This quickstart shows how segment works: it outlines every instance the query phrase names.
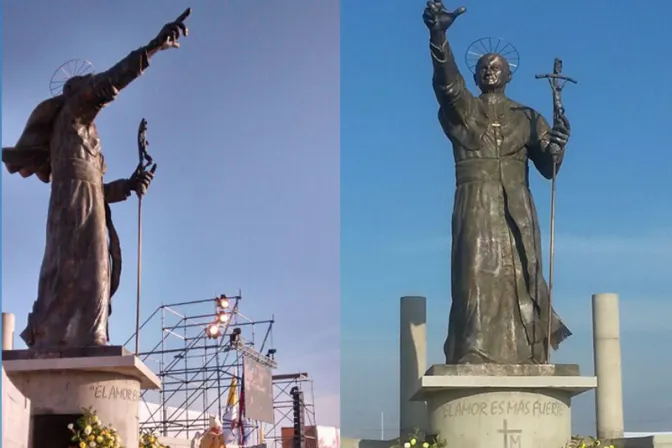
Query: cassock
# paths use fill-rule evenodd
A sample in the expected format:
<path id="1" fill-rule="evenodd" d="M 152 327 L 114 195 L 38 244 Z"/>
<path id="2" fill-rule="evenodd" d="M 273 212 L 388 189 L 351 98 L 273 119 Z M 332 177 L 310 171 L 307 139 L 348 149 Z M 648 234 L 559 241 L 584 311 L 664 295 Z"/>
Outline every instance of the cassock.
<path id="1" fill-rule="evenodd" d="M 26 328 L 21 335 L 29 347 L 40 349 L 102 345 L 108 342 L 107 322 L 111 309 L 111 298 L 118 288 L 121 271 L 121 253 L 119 240 L 111 220 L 109 204 L 125 200 L 130 194 L 126 180 L 103 184 L 105 165 L 94 120 L 98 113 L 117 93 L 140 75 L 148 66 L 148 58 L 144 48 L 133 52 L 106 72 L 84 78 L 74 94 L 57 96 L 40 104 L 32 113 L 21 137 L 15 147 L 3 148 L 2 159 L 10 173 L 20 173 L 24 178 L 34 175 L 44 182 L 52 184 L 47 220 L 45 251 L 40 273 L 36 300 Z"/>
<path id="2" fill-rule="evenodd" d="M 540 228 L 537 213 L 529 186 L 529 160 L 545 178 L 551 178 L 553 161 L 548 146 L 549 125 L 540 114 L 497 93 L 486 94 L 476 97 L 470 93 L 458 72 L 447 42 L 443 48 L 431 46 L 435 69 L 434 88 L 440 106 L 439 121 L 453 147 L 456 183 L 452 224 L 451 283 L 452 306 L 450 313 L 448 336 L 444 346 L 447 364 L 486 362 L 505 364 L 541 363 L 545 361 L 548 322 L 549 292 L 542 273 Z M 554 348 L 571 333 L 552 311 L 550 341 Z"/>

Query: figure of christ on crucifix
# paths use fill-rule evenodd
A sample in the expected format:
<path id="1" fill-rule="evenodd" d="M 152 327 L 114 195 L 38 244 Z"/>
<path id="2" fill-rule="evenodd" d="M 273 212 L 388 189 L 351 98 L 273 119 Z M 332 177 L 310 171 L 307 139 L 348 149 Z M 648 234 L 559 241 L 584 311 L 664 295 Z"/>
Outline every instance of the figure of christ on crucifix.
<path id="1" fill-rule="evenodd" d="M 18 173 L 24 177 L 35 176 L 45 183 L 52 183 L 47 221 L 46 246 L 39 278 L 37 297 L 21 337 L 31 349 L 60 349 L 68 347 L 102 346 L 109 342 L 108 319 L 111 312 L 111 299 L 119 285 L 121 270 L 121 251 L 118 237 L 111 220 L 110 204 L 126 200 L 134 191 L 140 196 L 144 195 L 153 177 L 153 171 L 135 171 L 130 178 L 103 183 L 105 165 L 94 120 L 103 108 L 115 99 L 118 93 L 141 75 L 149 65 L 149 60 L 159 51 L 179 47 L 178 39 L 188 34 L 184 21 L 191 11 L 187 10 L 177 20 L 166 25 L 149 44 L 134 51 L 107 71 L 94 75 L 72 77 L 65 83 L 62 93 L 38 105 L 31 115 L 16 146 L 2 149 L 2 160 L 10 173 Z"/>
<path id="2" fill-rule="evenodd" d="M 539 113 L 506 97 L 505 88 L 512 78 L 511 66 L 502 54 L 492 53 L 482 55 L 474 70 L 474 81 L 482 92 L 480 96 L 472 95 L 458 69 L 446 32 L 466 7 L 449 13 L 440 1 L 429 1 L 422 17 L 429 30 L 434 92 L 439 104 L 439 120 L 444 132 L 452 144 L 456 169 L 456 187 L 452 220 L 451 288 L 452 298 L 448 335 L 444 348 L 447 364 L 478 363 L 519 364 L 538 364 L 546 361 L 546 340 L 554 349 L 571 333 L 551 308 L 548 289 L 542 273 L 540 227 L 528 180 L 530 160 L 545 178 L 552 179 L 555 159 L 559 168 L 570 131 L 559 122 L 552 129 Z M 559 149 L 557 155 L 551 150 L 556 144 Z"/>

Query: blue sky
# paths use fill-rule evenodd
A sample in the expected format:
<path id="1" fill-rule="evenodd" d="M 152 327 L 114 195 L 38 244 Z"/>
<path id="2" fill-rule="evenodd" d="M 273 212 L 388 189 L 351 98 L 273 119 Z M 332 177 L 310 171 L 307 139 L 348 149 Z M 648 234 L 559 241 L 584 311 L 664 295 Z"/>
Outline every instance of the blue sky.
<path id="1" fill-rule="evenodd" d="M 580 81 L 565 90 L 565 105 L 574 130 L 558 183 L 555 304 L 574 334 L 554 357 L 556 362 L 580 363 L 584 374 L 592 374 L 590 295 L 597 292 L 620 292 L 626 430 L 670 430 L 670 349 L 672 304 L 669 278 L 672 273 L 672 189 L 668 181 L 672 159 L 667 136 L 672 90 L 666 75 L 672 70 L 666 21 L 672 12 L 672 3 L 659 1 L 641 5 L 620 0 L 548 2 L 480 0 L 446 4 L 449 10 L 464 5 L 469 11 L 457 20 L 449 35 L 463 73 L 469 75 L 461 56 L 472 41 L 485 36 L 503 37 L 516 45 L 522 60 L 508 92 L 509 96 L 550 116 L 552 103 L 548 83 L 533 79 L 535 74 L 551 72 L 554 56 L 564 58 L 564 71 Z M 400 295 L 425 295 L 428 299 L 428 364 L 443 362 L 442 345 L 446 334 L 450 299 L 450 221 L 454 188 L 452 151 L 436 119 L 437 107 L 432 93 L 428 35 L 421 18 L 425 1 L 392 0 L 377 2 L 343 0 L 341 14 L 341 325 L 342 435 L 379 438 L 381 411 L 384 415 L 386 435 L 393 436 L 398 429 L 398 312 Z M 574 430 L 590 434 L 594 427 L 593 398 L 591 393 L 575 400 Z M 532 185 L 547 243 L 550 183 L 532 174 Z"/>
<path id="2" fill-rule="evenodd" d="M 143 265 L 143 316 L 147 316 L 161 304 L 208 298 L 242 288 L 244 297 L 243 313 L 257 319 L 276 318 L 274 340 L 282 372 L 308 371 L 314 379 L 318 422 L 332 426 L 339 423 L 339 14 L 338 1 L 296 1 L 296 9 L 279 2 L 210 1 L 98 2 L 71 0 L 67 2 L 33 1 L 3 3 L 2 52 L 2 146 L 14 145 L 33 107 L 50 96 L 49 81 L 54 70 L 67 59 L 88 58 L 100 72 L 133 50 L 149 42 L 166 22 L 173 20 L 188 6 L 194 7 L 188 22 L 190 34 L 179 49 L 157 54 L 144 76 L 131 85 L 97 119 L 110 179 L 129 176 L 137 163 L 136 132 L 141 117 L 149 121 L 150 152 L 159 164 L 156 178 L 143 205 L 144 234 Z M 2 309 L 17 314 L 17 333 L 21 331 L 33 302 L 43 250 L 49 187 L 36 180 L 7 175 L 3 168 Z M 113 206 L 114 221 L 122 241 L 124 269 L 111 320 L 112 343 L 123 343 L 134 329 L 137 203 L 134 199 Z M 161 333 L 143 335 L 143 348 L 157 341 Z"/>

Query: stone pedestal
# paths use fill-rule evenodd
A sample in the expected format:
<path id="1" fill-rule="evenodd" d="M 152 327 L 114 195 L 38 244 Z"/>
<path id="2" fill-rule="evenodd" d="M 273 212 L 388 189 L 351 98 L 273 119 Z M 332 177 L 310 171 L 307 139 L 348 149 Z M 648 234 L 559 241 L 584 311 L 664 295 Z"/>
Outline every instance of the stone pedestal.
<path id="1" fill-rule="evenodd" d="M 60 422 L 53 430 L 60 431 L 62 417 L 82 414 L 82 408 L 93 407 L 104 425 L 111 425 L 116 428 L 125 446 L 130 447 L 138 446 L 140 391 L 144 389 L 159 389 L 161 385 L 159 379 L 136 357 L 121 347 L 97 347 L 81 349 L 70 349 L 62 351 L 38 352 L 26 350 L 3 352 L 3 366 L 7 374 L 19 391 L 31 401 L 31 416 L 34 426 L 49 427 L 49 419 Z M 39 434 L 33 434 L 36 443 Z"/>
<path id="2" fill-rule="evenodd" d="M 430 433 L 437 434 L 446 441 L 448 447 L 491 448 L 495 447 L 512 448 L 542 447 L 547 448 L 564 448 L 571 437 L 571 422 L 570 405 L 571 397 L 597 387 L 596 377 L 580 377 L 578 365 L 436 365 L 430 368 L 422 379 L 419 390 L 412 399 L 427 402 Z"/>
<path id="3" fill-rule="evenodd" d="M 30 402 L 14 385 L 6 374 L 3 366 L 2 371 L 2 442 L 0 446 L 7 448 L 28 448 L 29 443 L 30 425 Z"/>

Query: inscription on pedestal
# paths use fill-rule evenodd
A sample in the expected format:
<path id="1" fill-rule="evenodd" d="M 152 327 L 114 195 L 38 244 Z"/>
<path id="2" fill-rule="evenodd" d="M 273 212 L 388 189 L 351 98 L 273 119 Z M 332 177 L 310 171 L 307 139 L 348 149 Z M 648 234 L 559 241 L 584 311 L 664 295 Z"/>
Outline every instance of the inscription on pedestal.
<path id="1" fill-rule="evenodd" d="M 140 393 L 139 389 L 129 388 L 125 388 L 107 385 L 95 384 L 88 387 L 96 399 L 111 400 L 134 401 L 138 401 L 140 397 Z"/>
<path id="2" fill-rule="evenodd" d="M 521 443 L 521 436 L 523 431 L 519 429 L 511 429 L 508 427 L 508 423 L 506 419 L 504 419 L 502 429 L 496 432 L 503 434 L 503 448 L 522 448 Z"/>
<path id="3" fill-rule="evenodd" d="M 444 409 L 444 417 L 487 416 L 504 416 L 563 417 L 563 408 L 561 404 L 555 401 L 527 400 L 517 400 L 483 401 L 475 402 L 471 400 L 458 400 L 447 405 Z"/>

